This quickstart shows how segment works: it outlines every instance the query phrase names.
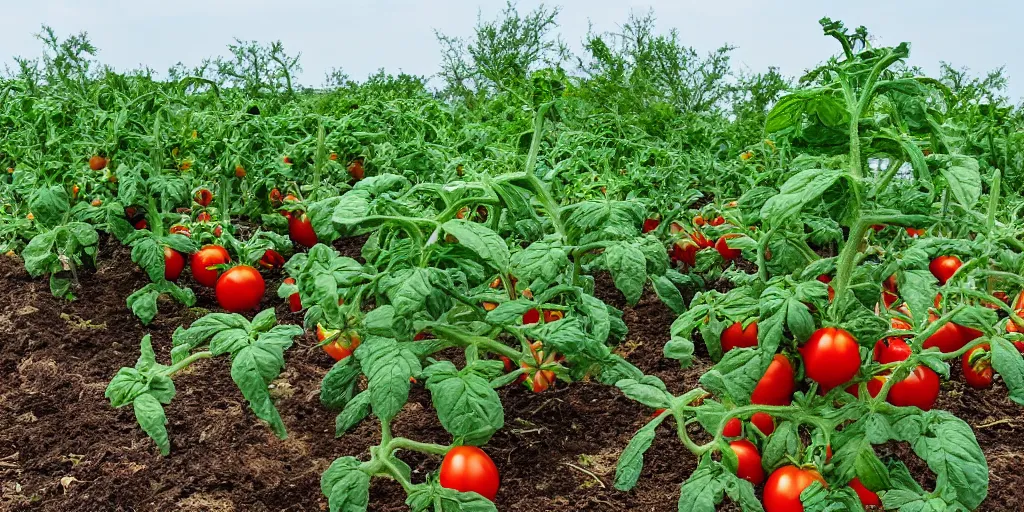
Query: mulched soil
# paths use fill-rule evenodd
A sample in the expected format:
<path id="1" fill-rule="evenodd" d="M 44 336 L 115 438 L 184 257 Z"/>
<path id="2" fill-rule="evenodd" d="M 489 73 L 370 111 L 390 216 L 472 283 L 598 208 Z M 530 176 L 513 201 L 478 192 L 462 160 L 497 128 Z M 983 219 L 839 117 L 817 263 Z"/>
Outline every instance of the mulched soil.
<path id="1" fill-rule="evenodd" d="M 103 396 L 105 386 L 120 367 L 134 365 L 141 336 L 150 332 L 160 360 L 167 362 L 172 330 L 218 308 L 210 290 L 199 290 L 199 303 L 193 308 L 163 302 L 154 324 L 143 327 L 125 306 L 125 298 L 147 281 L 120 243 L 103 240 L 97 270 L 80 272 L 80 300 L 68 303 L 51 297 L 46 280 L 29 278 L 18 258 L 0 258 L 0 510 L 76 511 L 83 510 L 280 511 L 327 510 L 327 504 L 319 489 L 319 476 L 334 458 L 345 455 L 366 456 L 368 447 L 378 443 L 379 425 L 369 419 L 340 439 L 333 438 L 334 415 L 319 403 L 319 383 L 333 362 L 307 334 L 286 354 L 287 364 L 273 391 L 290 437 L 280 441 L 253 416 L 230 377 L 227 359 L 204 360 L 174 379 L 178 394 L 166 409 L 172 453 L 164 458 L 136 424 L 130 408 L 114 410 Z M 644 473 L 633 492 L 613 490 L 616 458 L 651 412 L 610 387 L 582 381 L 536 395 L 516 385 L 498 391 L 506 410 L 506 423 L 486 447 L 504 478 L 496 504 L 501 511 L 676 511 L 680 485 L 695 468 L 695 460 L 680 445 L 667 425 L 646 456 Z M 982 511 L 1024 511 L 1024 451 L 1024 419 L 1001 385 L 978 392 L 955 380 L 944 384 L 938 407 L 954 412 L 973 426 L 990 464 L 991 489 Z M 693 367 L 685 369 L 661 356 L 674 315 L 649 292 L 636 307 L 627 307 L 606 276 L 598 276 L 598 296 L 624 310 L 630 334 L 618 351 L 647 373 L 660 377 L 674 393 L 690 389 L 711 363 L 700 351 Z M 409 403 L 394 423 L 394 433 L 418 440 L 446 443 L 451 439 L 439 425 L 426 390 L 414 386 Z M 406 511 L 402 489 L 391 481 L 373 481 L 370 511 Z M 278 279 L 270 280 L 264 307 L 276 307 L 280 321 L 300 323 L 275 296 Z M 906 460 L 922 483 L 930 484 L 927 468 L 902 445 L 886 447 Z M 417 479 L 437 468 L 438 461 L 432 457 L 404 454 Z M 351 239 L 335 245 L 346 255 L 358 256 L 361 240 Z M 721 510 L 737 510 L 728 503 Z"/>

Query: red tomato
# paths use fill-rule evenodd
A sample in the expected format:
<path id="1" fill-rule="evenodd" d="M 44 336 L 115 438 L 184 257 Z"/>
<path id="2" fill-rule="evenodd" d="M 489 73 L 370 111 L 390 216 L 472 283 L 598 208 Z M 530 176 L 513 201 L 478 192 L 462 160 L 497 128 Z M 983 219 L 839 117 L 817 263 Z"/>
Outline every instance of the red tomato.
<path id="1" fill-rule="evenodd" d="M 185 260 L 182 254 L 169 247 L 164 247 L 165 269 L 164 278 L 169 281 L 175 281 L 180 277 L 185 265 Z"/>
<path id="2" fill-rule="evenodd" d="M 289 236 L 293 242 L 301 246 L 309 248 L 314 246 L 318 241 L 317 236 L 313 229 L 310 219 L 305 213 L 295 212 L 289 219 Z"/>
<path id="3" fill-rule="evenodd" d="M 647 233 L 655 230 L 660 224 L 660 220 L 652 218 L 649 218 L 644 220 L 642 227 L 642 233 Z"/>
<path id="4" fill-rule="evenodd" d="M 718 226 L 722 225 L 726 222 L 724 218 L 720 215 L 710 221 L 710 225 L 713 226 Z"/>
<path id="5" fill-rule="evenodd" d="M 442 487 L 456 490 L 462 492 L 475 492 L 492 501 L 496 498 L 500 483 L 497 467 L 484 451 L 477 447 L 471 446 L 458 446 L 451 449 L 444 458 L 440 470 L 440 483 Z"/>
<path id="6" fill-rule="evenodd" d="M 283 201 L 283 197 L 279 189 L 275 188 L 270 191 L 268 196 L 269 200 L 274 207 L 278 205 Z"/>
<path id="7" fill-rule="evenodd" d="M 825 486 L 825 481 L 816 469 L 804 469 L 791 465 L 786 465 L 773 472 L 765 484 L 763 501 L 766 512 L 803 512 L 804 508 L 799 495 L 816 480 Z"/>
<path id="8" fill-rule="evenodd" d="M 965 345 L 970 342 L 980 337 L 984 334 L 979 330 L 957 324 L 957 329 L 961 336 L 961 342 Z"/>
<path id="9" fill-rule="evenodd" d="M 957 256 L 939 256 L 932 261 L 929 266 L 929 270 L 939 281 L 940 285 L 944 285 L 962 265 L 962 261 Z"/>
<path id="10" fill-rule="evenodd" d="M 1020 333 L 1024 332 L 1024 328 L 1018 326 L 1012 319 L 1008 319 L 1006 326 L 1007 333 Z M 1017 316 L 1024 318 L 1024 309 L 1016 311 Z"/>
<path id="11" fill-rule="evenodd" d="M 755 486 L 760 485 L 764 480 L 765 475 L 763 470 L 761 457 L 755 445 L 748 440 L 743 440 L 732 441 L 729 445 L 732 450 L 738 459 L 737 476 L 748 481 Z"/>
<path id="12" fill-rule="evenodd" d="M 362 180 L 365 176 L 365 170 L 364 172 L 363 164 L 361 160 L 354 160 L 348 167 L 348 171 L 350 175 L 353 179 L 357 181 Z"/>
<path id="13" fill-rule="evenodd" d="M 775 429 L 775 423 L 773 418 L 768 413 L 759 412 L 752 415 L 750 423 L 765 435 L 771 435 Z"/>
<path id="14" fill-rule="evenodd" d="M 871 398 L 877 397 L 885 383 L 888 377 L 877 375 L 867 382 L 867 389 Z M 847 392 L 859 398 L 859 384 L 854 384 L 847 388 Z"/>
<path id="15" fill-rule="evenodd" d="M 715 244 L 715 248 L 724 260 L 732 260 L 741 256 L 741 250 L 739 249 L 729 247 L 727 241 L 730 238 L 734 238 L 740 236 L 736 234 L 727 234 L 720 237 Z"/>
<path id="16" fill-rule="evenodd" d="M 989 354 L 990 347 L 987 343 L 968 350 L 963 356 L 962 361 L 962 372 L 968 385 L 977 389 L 984 389 L 992 386 L 993 380 L 993 370 L 991 364 L 991 357 Z"/>
<path id="17" fill-rule="evenodd" d="M 540 321 L 540 311 L 534 308 L 532 308 L 522 315 L 523 325 L 535 324 Z"/>
<path id="18" fill-rule="evenodd" d="M 881 507 L 882 503 L 878 495 L 868 489 L 861 483 L 859 479 L 855 477 L 850 481 L 849 486 L 855 491 L 864 507 L 874 506 L 875 507 Z"/>
<path id="19" fill-rule="evenodd" d="M 148 224 L 147 220 L 143 219 L 135 223 L 134 226 L 135 229 L 140 230 L 146 229 L 148 228 Z"/>
<path id="20" fill-rule="evenodd" d="M 800 349 L 808 377 L 819 383 L 823 391 L 827 391 L 850 380 L 856 375 L 861 363 L 858 343 L 848 331 L 832 327 L 826 327 L 816 331 Z"/>
<path id="21" fill-rule="evenodd" d="M 676 242 L 673 246 L 672 254 L 671 256 L 673 261 L 680 261 L 691 267 L 696 266 L 696 254 L 699 249 L 698 245 L 691 241 L 683 239 Z"/>
<path id="22" fill-rule="evenodd" d="M 235 176 L 238 178 L 243 178 L 246 176 L 246 172 L 243 166 L 239 165 L 237 165 L 235 169 Z"/>
<path id="23" fill-rule="evenodd" d="M 544 322 L 547 323 L 555 322 L 564 318 L 564 312 L 560 310 L 543 310 L 543 314 Z"/>
<path id="24" fill-rule="evenodd" d="M 815 278 L 819 281 L 828 285 L 827 290 L 829 302 L 834 299 L 835 293 L 834 289 L 828 284 L 832 281 L 832 277 L 826 274 L 822 274 Z"/>
<path id="25" fill-rule="evenodd" d="M 938 376 L 935 372 L 920 364 L 906 379 L 895 384 L 891 387 L 886 400 L 893 405 L 901 407 L 916 406 L 925 411 L 930 410 L 938 397 L 940 384 Z"/>
<path id="26" fill-rule="evenodd" d="M 698 227 L 706 225 L 706 222 L 702 215 L 696 215 L 693 220 L 693 224 Z"/>
<path id="27" fill-rule="evenodd" d="M 293 163 L 292 159 L 288 156 L 284 156 L 283 159 L 283 163 L 289 165 Z"/>
<path id="28" fill-rule="evenodd" d="M 211 221 L 211 215 L 207 212 L 204 211 L 199 213 L 196 218 L 197 223 L 198 222 L 205 223 Z"/>
<path id="29" fill-rule="evenodd" d="M 963 347 L 966 342 L 963 339 L 963 333 L 957 325 L 952 322 L 948 322 L 940 328 L 924 342 L 923 348 L 937 347 L 940 351 L 948 353 L 957 351 Z M 930 321 L 935 322 L 939 317 L 935 314 L 930 312 L 929 317 Z"/>
<path id="30" fill-rule="evenodd" d="M 103 157 L 98 155 L 93 155 L 89 160 L 89 166 L 91 170 L 95 171 L 99 171 L 107 167 L 107 159 Z"/>
<path id="31" fill-rule="evenodd" d="M 739 437 L 742 432 L 742 422 L 737 418 L 731 418 L 726 424 L 723 430 L 723 436 L 728 438 L 732 438 Z"/>
<path id="32" fill-rule="evenodd" d="M 777 354 L 760 380 L 752 393 L 751 400 L 752 404 L 767 405 L 787 405 L 791 403 L 795 385 L 794 370 L 789 360 L 783 355 Z"/>
<path id="33" fill-rule="evenodd" d="M 885 225 L 881 224 L 874 224 L 869 227 L 872 229 L 876 232 L 878 232 L 882 231 L 885 227 Z"/>
<path id="34" fill-rule="evenodd" d="M 709 239 L 700 231 L 695 231 L 688 236 L 695 243 L 696 243 L 699 249 L 702 249 L 715 247 L 715 243 Z M 738 235 L 734 234 L 730 237 L 740 236 Z"/>
<path id="35" fill-rule="evenodd" d="M 195 202 L 201 206 L 205 207 L 209 205 L 212 201 L 213 195 L 211 191 L 207 189 L 199 189 L 195 194 L 194 198 Z"/>
<path id="36" fill-rule="evenodd" d="M 336 361 L 340 361 L 350 355 L 361 344 L 361 339 L 357 333 L 352 332 L 347 337 L 347 341 L 345 341 L 346 336 L 343 334 L 337 337 L 329 343 L 322 345 L 323 350 Z M 339 330 L 326 329 L 321 325 L 317 323 L 317 339 L 321 342 L 339 333 Z"/>
<path id="37" fill-rule="evenodd" d="M 882 364 L 885 364 L 907 360 L 912 353 L 912 350 L 906 342 L 899 338 L 891 337 L 884 340 L 879 340 L 874 347 L 874 360 Z"/>
<path id="38" fill-rule="evenodd" d="M 241 265 L 232 268 L 223 273 L 217 281 L 215 289 L 216 298 L 222 308 L 233 313 L 239 313 L 252 310 L 258 307 L 265 291 L 265 281 L 255 268 L 245 265 Z"/>
<path id="39" fill-rule="evenodd" d="M 180 234 L 187 237 L 191 236 L 189 229 L 187 227 L 180 225 L 175 225 L 170 228 L 169 233 L 172 234 Z"/>
<path id="40" fill-rule="evenodd" d="M 227 250 L 220 246 L 214 245 L 209 245 L 202 247 L 199 251 L 192 255 L 190 264 L 193 277 L 198 283 L 204 286 L 211 287 L 216 285 L 219 274 L 218 270 L 208 268 L 212 266 L 228 263 L 230 260 Z"/>
<path id="41" fill-rule="evenodd" d="M 300 295 L 296 292 L 291 294 L 288 299 L 289 303 L 290 311 L 294 313 L 295 312 L 301 311 L 302 308 Z M 286 278 L 283 283 L 290 284 L 295 284 L 296 282 L 294 278 Z"/>
<path id="42" fill-rule="evenodd" d="M 923 228 L 919 229 L 908 227 L 904 229 L 909 237 L 916 238 L 923 237 L 926 233 L 926 229 Z"/>
<path id="43" fill-rule="evenodd" d="M 896 274 L 892 275 L 883 282 L 883 289 L 882 296 L 883 302 L 887 308 L 892 306 L 898 299 Z"/>
<path id="44" fill-rule="evenodd" d="M 279 253 L 272 249 L 267 249 L 259 261 L 259 265 L 264 268 L 269 269 L 278 268 L 284 265 L 285 261 L 284 257 Z"/>
<path id="45" fill-rule="evenodd" d="M 720 339 L 723 352 L 727 352 L 735 348 L 739 348 L 756 347 L 758 342 L 758 333 L 757 322 L 753 321 L 744 330 L 742 322 L 736 322 L 723 331 Z"/>

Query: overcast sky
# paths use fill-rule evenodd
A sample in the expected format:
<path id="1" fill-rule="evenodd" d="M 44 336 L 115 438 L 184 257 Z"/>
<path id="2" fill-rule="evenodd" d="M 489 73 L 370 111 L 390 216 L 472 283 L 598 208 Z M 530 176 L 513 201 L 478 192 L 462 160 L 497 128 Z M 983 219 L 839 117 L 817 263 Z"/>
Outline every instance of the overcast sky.
<path id="1" fill-rule="evenodd" d="M 298 80 L 305 85 L 321 85 L 327 70 L 339 66 L 354 79 L 361 79 L 379 68 L 428 76 L 438 71 L 440 52 L 433 30 L 462 37 L 471 35 L 478 15 L 491 20 L 504 7 L 504 0 L 360 0 L 176 0 L 172 2 L 148 0 L 0 0 L 4 28 L 0 33 L 0 62 L 12 65 L 12 56 L 38 57 L 42 45 L 33 37 L 43 23 L 51 26 L 62 36 L 85 30 L 100 51 L 100 60 L 121 70 L 146 65 L 163 74 L 176 61 L 195 66 L 205 57 L 225 54 L 233 38 L 266 42 L 280 39 L 289 53 L 301 52 L 303 71 Z M 1005 64 L 1010 80 L 1010 95 L 1016 104 L 1024 94 L 1024 39 L 1017 26 L 1024 13 L 1024 4 L 1013 0 L 861 0 L 857 1 L 803 0 L 655 0 L 647 2 L 614 0 L 562 0 L 545 4 L 561 6 L 561 36 L 577 50 L 591 23 L 597 31 L 616 30 L 632 11 L 654 10 L 660 31 L 678 28 L 683 43 L 705 51 L 727 43 L 735 45 L 734 64 L 749 71 L 762 71 L 775 64 L 787 75 L 797 75 L 835 53 L 838 45 L 822 36 L 817 21 L 822 15 L 842 20 L 850 27 L 866 25 L 878 44 L 894 45 L 901 41 L 912 42 L 910 63 L 934 75 L 941 59 L 979 74 Z M 520 12 L 524 13 L 542 3 L 534 0 L 519 0 Z"/>

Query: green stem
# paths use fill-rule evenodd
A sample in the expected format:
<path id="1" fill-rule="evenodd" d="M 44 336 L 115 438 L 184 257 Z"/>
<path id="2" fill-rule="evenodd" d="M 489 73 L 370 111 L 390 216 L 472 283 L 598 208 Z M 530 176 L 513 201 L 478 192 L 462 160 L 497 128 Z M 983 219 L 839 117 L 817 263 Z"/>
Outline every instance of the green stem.
<path id="1" fill-rule="evenodd" d="M 406 450 L 442 456 L 446 455 L 452 446 L 446 446 L 435 444 L 418 442 L 405 438 L 399 437 L 393 439 L 388 446 L 389 453 L 395 450 Z"/>
<path id="2" fill-rule="evenodd" d="M 214 357 L 211 351 L 203 351 L 192 354 L 186 358 L 166 368 L 163 372 L 164 375 L 169 377 L 184 369 L 191 364 L 201 359 L 206 359 Z"/>
<path id="3" fill-rule="evenodd" d="M 843 302 L 842 299 L 849 284 L 853 269 L 860 246 L 865 238 L 869 225 L 862 217 L 855 222 L 847 241 L 840 253 L 837 265 L 836 277 L 833 283 L 833 287 L 836 299 L 830 307 L 830 315 L 834 320 L 838 312 L 838 305 Z"/>
<path id="4" fill-rule="evenodd" d="M 876 197 L 884 191 L 900 168 L 903 164 L 903 162 L 899 160 L 892 160 L 889 167 L 877 183 L 871 193 L 871 197 Z"/>

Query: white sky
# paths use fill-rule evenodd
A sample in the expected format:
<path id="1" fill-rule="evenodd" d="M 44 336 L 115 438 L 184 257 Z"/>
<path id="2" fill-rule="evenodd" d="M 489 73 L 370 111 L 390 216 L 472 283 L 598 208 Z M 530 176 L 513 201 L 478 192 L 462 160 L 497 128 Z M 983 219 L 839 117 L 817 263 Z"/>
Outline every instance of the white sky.
<path id="1" fill-rule="evenodd" d="M 38 57 L 42 45 L 32 37 L 45 22 L 63 36 L 87 30 L 103 62 L 122 70 L 145 64 L 162 73 L 179 60 L 192 66 L 205 57 L 225 54 L 234 37 L 265 42 L 281 40 L 289 53 L 302 52 L 300 83 L 319 86 L 328 68 L 340 67 L 354 79 L 362 79 L 379 68 L 430 76 L 439 69 L 440 51 L 433 30 L 461 37 L 471 36 L 478 14 L 492 20 L 504 6 L 504 0 L 415 1 L 411 0 L 173 0 L 0 0 L 4 28 L 0 33 L 0 64 L 13 64 L 12 56 Z M 678 28 L 683 43 L 707 51 L 726 43 L 738 46 L 733 55 L 733 64 L 751 71 L 762 71 L 772 64 L 793 77 L 837 51 L 837 44 L 822 36 L 817 21 L 822 16 L 843 20 L 849 28 L 865 24 L 878 44 L 893 45 L 901 41 L 911 41 L 911 62 L 934 75 L 941 60 L 970 68 L 976 75 L 1005 64 L 1010 80 L 1010 95 L 1016 104 L 1024 94 L 1024 39 L 1017 26 L 1024 13 L 1024 3 L 1013 0 L 856 0 L 654 0 L 650 1 L 562 0 L 547 4 L 561 6 L 560 33 L 577 50 L 591 22 L 597 31 L 616 30 L 632 10 L 642 12 L 653 9 L 661 31 Z M 522 14 L 542 3 L 534 0 L 518 1 Z"/>

